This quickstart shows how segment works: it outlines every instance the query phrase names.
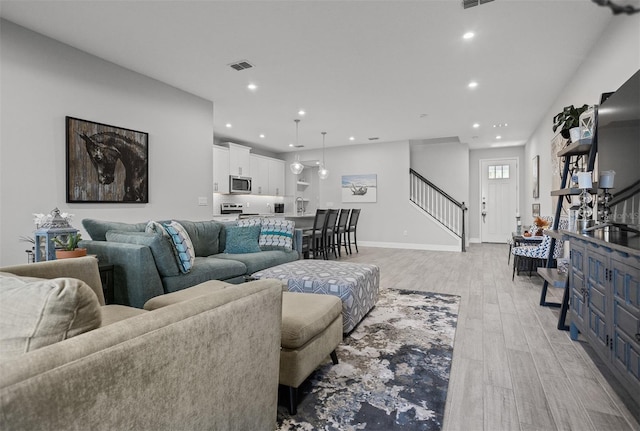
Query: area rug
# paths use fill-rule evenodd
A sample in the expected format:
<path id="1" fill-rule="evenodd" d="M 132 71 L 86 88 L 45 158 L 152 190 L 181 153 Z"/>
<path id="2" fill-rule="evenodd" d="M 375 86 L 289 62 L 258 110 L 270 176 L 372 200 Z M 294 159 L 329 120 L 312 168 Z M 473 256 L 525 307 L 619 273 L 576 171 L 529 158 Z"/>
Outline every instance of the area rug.
<path id="1" fill-rule="evenodd" d="M 441 430 L 445 406 L 457 319 L 459 300 L 458 296 L 413 291 L 383 289 L 375 307 L 344 340 L 337 350 L 339 364 L 323 363 L 299 388 L 299 401 L 297 414 L 290 417 L 287 406 L 287 391 L 281 391 L 278 413 L 278 430 L 368 430 Z"/>

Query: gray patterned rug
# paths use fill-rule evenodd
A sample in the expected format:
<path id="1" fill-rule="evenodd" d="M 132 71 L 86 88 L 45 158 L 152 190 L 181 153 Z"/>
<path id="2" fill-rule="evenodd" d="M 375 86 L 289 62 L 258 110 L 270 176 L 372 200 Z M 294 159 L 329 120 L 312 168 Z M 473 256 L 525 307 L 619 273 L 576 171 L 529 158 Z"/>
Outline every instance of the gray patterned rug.
<path id="1" fill-rule="evenodd" d="M 337 349 L 340 364 L 333 366 L 330 360 L 320 366 L 299 389 L 298 415 L 288 415 L 286 391 L 281 391 L 278 413 L 278 430 L 386 430 L 441 430 L 444 412 L 458 311 L 459 297 L 455 296 L 423 292 L 381 289 L 379 300 L 375 307 Z"/>

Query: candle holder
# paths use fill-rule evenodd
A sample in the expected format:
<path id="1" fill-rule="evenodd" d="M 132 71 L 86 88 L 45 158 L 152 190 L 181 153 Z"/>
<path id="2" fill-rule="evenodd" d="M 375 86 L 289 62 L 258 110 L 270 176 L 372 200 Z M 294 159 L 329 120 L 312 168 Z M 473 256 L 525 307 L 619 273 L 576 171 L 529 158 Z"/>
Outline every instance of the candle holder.
<path id="1" fill-rule="evenodd" d="M 637 229 L 632 228 L 625 224 L 617 223 L 611 221 L 611 207 L 614 203 L 614 196 L 610 192 L 614 185 L 615 171 L 604 171 L 600 174 L 598 186 L 603 190 L 602 194 L 598 196 L 598 202 L 599 208 L 598 213 L 598 217 L 601 222 L 596 225 L 585 229 L 584 232 L 588 232 L 598 229 L 603 229 L 607 237 L 612 227 L 625 231 L 640 233 Z"/>
<path id="2" fill-rule="evenodd" d="M 593 221 L 591 217 L 593 213 L 591 205 L 593 199 L 587 188 L 583 188 L 580 197 L 580 206 L 578 212 L 577 222 L 578 228 L 581 233 L 585 233 L 587 231 L 592 227 Z"/>

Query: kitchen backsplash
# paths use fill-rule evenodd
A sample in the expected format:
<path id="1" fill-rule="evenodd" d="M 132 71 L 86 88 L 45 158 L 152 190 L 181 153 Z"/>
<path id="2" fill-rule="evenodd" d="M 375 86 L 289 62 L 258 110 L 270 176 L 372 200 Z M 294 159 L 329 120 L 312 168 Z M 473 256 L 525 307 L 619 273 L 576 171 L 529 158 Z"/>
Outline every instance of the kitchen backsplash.
<path id="1" fill-rule="evenodd" d="M 284 203 L 285 205 L 284 212 L 288 213 L 292 211 L 290 207 L 290 199 L 286 199 L 282 196 L 260 196 L 256 195 L 214 194 L 213 197 L 213 215 L 219 215 L 221 210 L 221 203 L 231 203 L 242 204 L 244 207 L 244 213 L 267 214 L 274 213 L 274 203 Z"/>

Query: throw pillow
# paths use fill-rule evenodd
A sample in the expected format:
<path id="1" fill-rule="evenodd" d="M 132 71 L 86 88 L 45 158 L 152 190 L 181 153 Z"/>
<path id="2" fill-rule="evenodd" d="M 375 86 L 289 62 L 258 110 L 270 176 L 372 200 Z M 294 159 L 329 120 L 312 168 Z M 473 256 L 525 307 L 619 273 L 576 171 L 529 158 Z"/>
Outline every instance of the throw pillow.
<path id="1" fill-rule="evenodd" d="M 182 273 L 187 273 L 191 271 L 195 260 L 195 256 L 193 246 L 188 234 L 182 225 L 175 221 L 163 224 L 165 230 L 169 235 L 172 242 L 175 256 L 179 267 Z"/>
<path id="2" fill-rule="evenodd" d="M 180 274 L 180 270 L 177 264 L 173 249 L 173 243 L 170 237 L 162 227 L 162 232 L 158 233 L 152 232 L 132 232 L 110 231 L 106 232 L 106 237 L 107 241 L 142 245 L 149 246 L 156 266 L 160 275 L 164 277 L 171 276 L 175 276 Z"/>
<path id="3" fill-rule="evenodd" d="M 280 250 L 291 251 L 294 233 L 295 225 L 294 221 L 272 218 L 262 218 L 261 231 L 259 241 L 260 250 Z"/>
<path id="4" fill-rule="evenodd" d="M 261 252 L 258 242 L 261 229 L 261 225 L 254 225 L 252 226 L 226 226 L 226 247 L 224 252 L 230 254 L 240 254 Z"/>
<path id="5" fill-rule="evenodd" d="M 0 282 L 0 360 L 16 356 L 72 337 L 99 327 L 101 323 L 101 312 L 97 296 L 89 286 L 81 280 L 69 278 L 60 278 L 48 280 L 8 275 L 0 275 Z"/>
<path id="6" fill-rule="evenodd" d="M 255 218 L 242 219 L 237 222 L 237 226 L 243 227 L 259 225 L 262 225 L 262 220 L 264 219 L 257 217 L 253 217 Z"/>

